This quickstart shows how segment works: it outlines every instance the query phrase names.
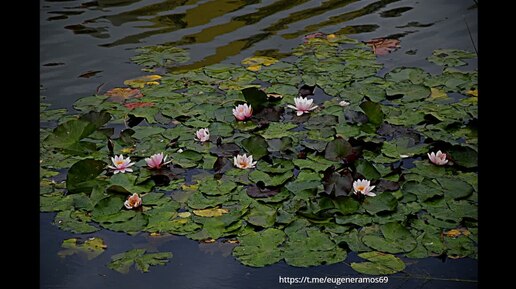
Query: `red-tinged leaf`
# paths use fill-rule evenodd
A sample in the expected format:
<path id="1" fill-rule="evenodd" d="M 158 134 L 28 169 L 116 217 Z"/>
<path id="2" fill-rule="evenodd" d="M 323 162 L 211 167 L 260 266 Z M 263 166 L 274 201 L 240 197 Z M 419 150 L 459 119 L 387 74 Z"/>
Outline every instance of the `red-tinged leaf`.
<path id="1" fill-rule="evenodd" d="M 139 98 L 143 97 L 143 95 L 140 91 L 139 89 L 125 88 L 113 88 L 105 93 L 106 96 L 110 96 L 108 100 L 121 103 L 127 99 L 135 98 Z"/>
<path id="2" fill-rule="evenodd" d="M 304 36 L 304 40 L 307 41 L 305 40 L 316 38 L 320 38 L 324 39 L 326 38 L 326 34 L 321 32 L 317 32 L 309 34 L 308 34 Z"/>
<path id="3" fill-rule="evenodd" d="M 366 44 L 372 48 L 374 53 L 377 55 L 381 56 L 389 54 L 391 52 L 396 50 L 396 49 L 400 48 L 400 41 L 397 39 L 376 38 L 365 42 Z"/>
<path id="4" fill-rule="evenodd" d="M 128 103 L 124 104 L 125 107 L 131 110 L 136 109 L 134 108 L 147 107 L 152 106 L 155 104 L 151 102 L 134 102 L 132 103 Z"/>

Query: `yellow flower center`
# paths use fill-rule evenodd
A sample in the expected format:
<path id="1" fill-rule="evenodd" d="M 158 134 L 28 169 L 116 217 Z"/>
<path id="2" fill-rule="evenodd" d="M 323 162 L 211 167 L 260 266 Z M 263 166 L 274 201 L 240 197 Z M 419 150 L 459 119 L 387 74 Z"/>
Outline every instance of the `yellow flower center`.
<path id="1" fill-rule="evenodd" d="M 356 189 L 359 191 L 363 191 L 365 188 L 365 186 L 358 186 Z"/>
<path id="2" fill-rule="evenodd" d="M 125 162 L 123 161 L 116 161 L 115 164 L 117 165 L 121 165 Z"/>

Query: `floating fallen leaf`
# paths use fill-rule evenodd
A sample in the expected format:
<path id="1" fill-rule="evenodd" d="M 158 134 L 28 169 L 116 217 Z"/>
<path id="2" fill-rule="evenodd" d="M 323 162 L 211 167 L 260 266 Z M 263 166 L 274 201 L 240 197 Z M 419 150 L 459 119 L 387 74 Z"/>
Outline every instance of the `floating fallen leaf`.
<path id="1" fill-rule="evenodd" d="M 458 237 L 462 235 L 466 236 L 470 235 L 470 233 L 467 229 L 463 228 L 458 228 L 460 229 L 453 229 L 446 232 L 443 232 L 443 235 L 447 237 L 454 238 Z"/>
<path id="2" fill-rule="evenodd" d="M 471 96 L 478 97 L 478 89 L 474 89 L 472 90 L 465 91 L 467 92 L 465 93 Z"/>
<path id="3" fill-rule="evenodd" d="M 265 56 L 254 56 L 243 59 L 241 62 L 243 65 L 247 66 L 247 69 L 251 71 L 258 71 L 261 69 L 262 65 L 265 66 L 269 66 L 277 62 L 278 62 L 278 60 L 274 58 Z"/>
<path id="4" fill-rule="evenodd" d="M 374 53 L 381 56 L 386 55 L 395 50 L 399 48 L 400 48 L 400 41 L 397 39 L 376 38 L 365 42 L 366 44 L 372 48 Z"/>
<path id="5" fill-rule="evenodd" d="M 146 85 L 159 85 L 159 82 L 155 81 L 161 79 L 161 76 L 157 75 L 147 75 L 145 76 L 144 76 L 124 81 L 124 84 L 133 88 L 142 88 Z"/>
<path id="6" fill-rule="evenodd" d="M 106 96 L 111 96 L 107 99 L 110 101 L 118 102 L 120 103 L 127 99 L 135 98 L 139 98 L 143 97 L 143 95 L 140 91 L 139 89 L 125 88 L 113 88 L 105 93 Z"/>
<path id="7" fill-rule="evenodd" d="M 154 233 L 150 233 L 150 236 L 155 237 L 160 236 L 162 235 L 158 232 L 152 232 Z"/>
<path id="8" fill-rule="evenodd" d="M 224 242 L 228 243 L 233 244 L 238 244 L 240 243 L 238 239 L 229 239 Z"/>
<path id="9" fill-rule="evenodd" d="M 193 210 L 193 213 L 198 216 L 205 217 L 216 217 L 221 216 L 229 212 L 227 209 L 217 208 L 209 208 L 211 209 Z"/>
<path id="10" fill-rule="evenodd" d="M 308 39 L 321 38 L 319 39 L 327 38 L 327 35 L 324 33 L 320 32 L 316 32 L 314 33 L 308 34 L 304 36 L 305 43 Z M 336 36 L 334 34 L 330 34 L 334 37 Z"/>
<path id="11" fill-rule="evenodd" d="M 134 102 L 132 103 L 123 104 L 125 105 L 123 106 L 131 110 L 132 110 L 136 108 L 145 107 L 153 106 L 155 104 L 151 102 Z"/>
<path id="12" fill-rule="evenodd" d="M 101 72 L 103 71 L 88 71 L 84 73 L 78 76 L 78 77 L 83 78 L 88 78 L 92 77 Z"/>

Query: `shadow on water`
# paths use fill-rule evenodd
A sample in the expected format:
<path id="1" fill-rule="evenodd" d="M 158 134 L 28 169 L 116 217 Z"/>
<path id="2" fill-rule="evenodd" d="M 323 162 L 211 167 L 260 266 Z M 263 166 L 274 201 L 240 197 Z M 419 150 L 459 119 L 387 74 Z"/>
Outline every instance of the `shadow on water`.
<path id="1" fill-rule="evenodd" d="M 475 51 L 465 23 L 469 25 L 475 45 L 477 40 L 477 11 L 472 0 L 449 1 L 445 0 L 328 0 L 324 1 L 304 0 L 100 0 L 93 1 L 66 0 L 42 0 L 40 16 L 41 28 L 41 77 L 42 93 L 53 108 L 69 108 L 79 98 L 94 94 L 98 86 L 104 84 L 103 89 L 122 86 L 124 80 L 143 74 L 139 67 L 129 61 L 139 46 L 165 44 L 187 48 L 193 58 L 180 69 L 195 68 L 221 62 L 239 63 L 245 57 L 258 54 L 263 55 L 283 56 L 302 41 L 304 35 L 315 32 L 351 34 L 360 41 L 391 35 L 400 35 L 401 49 L 378 59 L 385 64 L 382 73 L 398 66 L 419 66 L 430 72 L 438 72 L 440 68 L 424 60 L 437 48 L 455 48 Z M 107 252 L 91 261 L 75 256 L 63 258 L 57 255 L 62 240 L 76 235 L 61 231 L 51 224 L 54 214 L 43 213 L 40 220 L 41 272 L 41 288 L 187 288 L 308 288 L 309 286 L 282 284 L 278 282 L 279 277 L 360 277 L 348 264 L 359 259 L 351 253 L 345 263 L 309 268 L 294 268 L 282 263 L 263 268 L 244 267 L 230 255 L 231 247 L 223 244 L 205 245 L 182 237 L 152 238 L 142 235 L 133 236 L 107 231 L 88 234 L 80 237 L 101 236 L 109 246 Z M 408 259 L 412 263 L 404 272 L 389 277 L 389 282 L 381 288 L 477 288 L 477 261 L 470 259 L 448 260 L 444 262 L 436 258 Z M 122 275 L 106 268 L 110 256 L 130 249 L 144 247 L 151 250 L 170 251 L 175 255 L 167 266 L 152 268 L 150 273 Z M 371 284 L 342 285 L 354 288 L 380 288 Z M 477 68 L 475 59 L 469 63 L 468 69 Z M 317 288 L 335 288 L 321 285 Z"/>

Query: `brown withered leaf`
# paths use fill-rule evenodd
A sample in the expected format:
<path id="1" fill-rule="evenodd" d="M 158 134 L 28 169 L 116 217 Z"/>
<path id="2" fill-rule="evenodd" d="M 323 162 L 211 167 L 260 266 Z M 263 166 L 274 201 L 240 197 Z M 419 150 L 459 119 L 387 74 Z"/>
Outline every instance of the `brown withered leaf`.
<path id="1" fill-rule="evenodd" d="M 389 54 L 391 52 L 396 50 L 396 49 L 400 48 L 400 40 L 396 39 L 379 38 L 375 38 L 365 42 L 366 44 L 372 48 L 374 53 L 377 55 L 381 56 Z"/>
<path id="2" fill-rule="evenodd" d="M 125 88 L 118 88 L 118 87 L 110 90 L 105 93 L 106 96 L 111 96 L 107 99 L 110 101 L 117 102 L 121 103 L 127 99 L 135 98 L 139 98 L 143 97 L 143 95 L 140 91 L 139 89 Z"/>

